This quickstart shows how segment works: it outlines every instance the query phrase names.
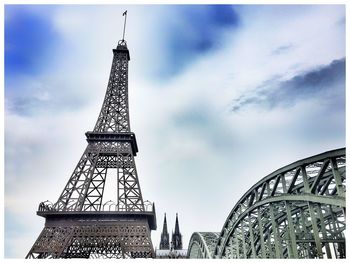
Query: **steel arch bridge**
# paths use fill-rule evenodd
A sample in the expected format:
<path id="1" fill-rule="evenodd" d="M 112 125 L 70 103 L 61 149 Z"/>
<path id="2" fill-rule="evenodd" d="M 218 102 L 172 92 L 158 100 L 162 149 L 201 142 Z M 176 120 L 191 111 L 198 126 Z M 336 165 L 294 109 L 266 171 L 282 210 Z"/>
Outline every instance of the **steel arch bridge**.
<path id="1" fill-rule="evenodd" d="M 188 252 L 188 257 L 193 258 L 345 258 L 345 229 L 346 225 L 345 218 L 346 167 L 345 148 L 342 148 L 317 155 L 295 162 L 276 171 L 265 177 L 254 185 L 241 197 L 228 216 L 220 234 L 196 232 L 191 236 Z"/>

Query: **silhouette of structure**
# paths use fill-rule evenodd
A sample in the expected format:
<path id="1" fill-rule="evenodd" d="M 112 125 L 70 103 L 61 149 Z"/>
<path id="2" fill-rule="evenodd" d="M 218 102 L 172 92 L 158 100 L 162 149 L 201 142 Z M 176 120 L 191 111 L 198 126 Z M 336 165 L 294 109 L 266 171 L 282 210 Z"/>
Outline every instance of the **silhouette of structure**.
<path id="1" fill-rule="evenodd" d="M 182 236 L 180 232 L 178 216 L 178 214 L 176 214 L 175 228 L 175 232 L 172 233 L 172 240 L 170 243 L 167 227 L 166 214 L 164 217 L 163 229 L 161 235 L 161 239 L 160 243 L 159 250 L 156 250 L 156 257 L 159 258 L 186 258 L 187 256 L 187 250 L 182 248 Z"/>
<path id="2" fill-rule="evenodd" d="M 251 187 L 242 197 L 234 207 L 228 217 L 220 233 L 196 232 L 191 237 L 188 250 L 188 258 L 345 258 L 346 254 L 345 237 L 345 212 L 346 168 L 345 147 L 317 155 L 295 162 L 280 169 L 267 176 Z"/>
<path id="3" fill-rule="evenodd" d="M 178 214 L 176 214 L 175 231 L 176 232 L 172 233 L 172 243 L 174 250 L 181 250 L 182 248 L 182 236 L 180 232 L 178 218 Z"/>
<path id="4" fill-rule="evenodd" d="M 167 229 L 167 225 L 166 214 L 164 216 L 163 229 L 161 235 L 161 239 L 159 249 L 162 250 L 168 250 L 170 249 L 170 245 L 169 234 Z"/>
<path id="5" fill-rule="evenodd" d="M 138 151 L 135 134 L 130 131 L 128 95 L 128 63 L 130 59 L 129 51 L 123 34 L 123 38 L 113 50 L 113 60 L 107 89 L 103 104 L 94 129 L 86 134 L 88 144 L 73 173 L 56 203 L 44 202 L 40 203 L 37 214 L 46 219 L 45 226 L 29 252 L 26 258 L 123 258 L 154 257 L 154 252 L 150 234 L 150 230 L 156 230 L 156 220 L 154 204 L 143 200 L 135 163 L 134 157 Z M 115 183 L 117 196 L 117 200 L 102 203 L 106 179 L 112 172 L 118 177 Z"/>

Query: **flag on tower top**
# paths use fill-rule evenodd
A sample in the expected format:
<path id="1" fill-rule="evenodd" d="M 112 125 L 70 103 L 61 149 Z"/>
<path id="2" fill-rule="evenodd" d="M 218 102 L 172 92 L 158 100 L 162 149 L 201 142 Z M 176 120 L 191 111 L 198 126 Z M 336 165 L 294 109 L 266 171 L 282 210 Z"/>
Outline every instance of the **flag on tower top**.
<path id="1" fill-rule="evenodd" d="M 127 13 L 127 9 L 123 14 L 124 17 Z"/>

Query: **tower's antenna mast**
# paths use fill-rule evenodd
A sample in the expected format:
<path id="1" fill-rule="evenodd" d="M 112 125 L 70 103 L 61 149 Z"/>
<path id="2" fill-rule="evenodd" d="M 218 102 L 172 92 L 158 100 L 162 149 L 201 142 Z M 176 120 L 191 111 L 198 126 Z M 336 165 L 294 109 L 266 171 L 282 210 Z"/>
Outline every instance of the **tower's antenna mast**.
<path id="1" fill-rule="evenodd" d="M 125 36 L 126 21 L 127 17 L 127 9 L 123 14 L 124 17 L 125 15 L 124 24 L 123 33 L 122 42 L 126 41 L 124 40 Z"/>

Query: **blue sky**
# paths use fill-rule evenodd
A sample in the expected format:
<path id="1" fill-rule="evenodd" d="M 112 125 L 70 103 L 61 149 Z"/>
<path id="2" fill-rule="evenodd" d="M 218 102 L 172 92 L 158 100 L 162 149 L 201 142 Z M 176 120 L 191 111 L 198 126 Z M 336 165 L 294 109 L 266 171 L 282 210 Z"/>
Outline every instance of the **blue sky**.
<path id="1" fill-rule="evenodd" d="M 112 59 L 112 50 L 122 36 L 123 10 L 128 9 L 126 37 L 131 57 L 129 73 L 129 98 L 132 130 L 137 135 L 139 151 L 136 161 L 143 197 L 156 203 L 158 230 L 152 233 L 153 244 L 158 247 L 163 215 L 166 211 L 170 233 L 175 223 L 175 215 L 178 211 L 185 247 L 194 231 L 220 231 L 227 216 L 237 200 L 256 182 L 273 171 L 296 160 L 329 150 L 345 146 L 345 8 L 341 5 L 264 5 L 260 6 L 170 5 L 94 6 L 72 5 L 6 5 L 5 13 L 5 257 L 24 257 L 44 226 L 44 221 L 34 214 L 40 201 L 47 200 L 56 201 L 86 146 L 84 133 L 92 129 L 98 115 L 105 92 Z"/>
<path id="2" fill-rule="evenodd" d="M 38 12 L 45 12 L 46 9 L 51 10 L 47 7 L 39 7 L 35 8 L 28 6 L 21 6 L 17 7 L 13 6 L 8 6 L 6 9 L 6 14 L 5 18 L 7 23 L 11 24 L 11 26 L 6 26 L 5 29 L 5 63 L 6 75 L 9 76 L 15 75 L 19 71 L 31 74 L 39 73 L 46 65 L 41 62 L 50 55 L 50 52 L 55 49 L 55 43 L 57 46 L 60 37 L 52 30 L 52 26 L 46 18 L 38 15 Z"/>

